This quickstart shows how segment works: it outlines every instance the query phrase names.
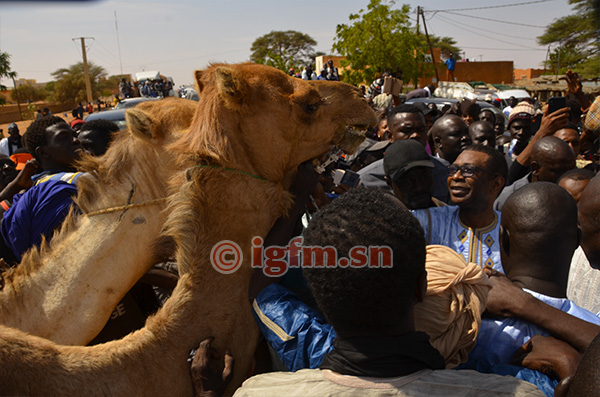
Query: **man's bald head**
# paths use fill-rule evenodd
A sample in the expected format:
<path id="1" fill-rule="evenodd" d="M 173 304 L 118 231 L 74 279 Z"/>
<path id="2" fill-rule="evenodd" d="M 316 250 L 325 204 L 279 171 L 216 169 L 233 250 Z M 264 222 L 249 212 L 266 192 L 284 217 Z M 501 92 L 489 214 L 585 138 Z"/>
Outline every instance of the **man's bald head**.
<path id="1" fill-rule="evenodd" d="M 569 145 L 562 140 L 553 136 L 547 136 L 536 142 L 532 148 L 531 157 L 532 182 L 543 181 L 555 183 L 561 175 L 575 167 L 575 155 Z"/>
<path id="2" fill-rule="evenodd" d="M 466 124 L 459 116 L 453 115 L 444 115 L 435 122 L 430 130 L 433 137 L 436 148 L 442 158 L 452 164 L 463 150 L 471 144 L 471 139 L 469 135 L 469 130 Z"/>
<path id="3" fill-rule="evenodd" d="M 600 270 L 600 176 L 592 178 L 581 195 L 578 205 L 579 211 L 579 222 L 582 234 L 582 238 L 581 245 L 591 266 Z"/>
<path id="4" fill-rule="evenodd" d="M 503 207 L 501 224 L 502 224 L 501 240 L 502 244 L 502 263 L 507 275 L 510 279 L 519 276 L 524 276 L 554 282 L 566 284 L 571 258 L 578 244 L 577 207 L 574 200 L 568 192 L 553 183 L 545 182 L 538 182 L 524 186 L 513 193 L 508 199 Z"/>

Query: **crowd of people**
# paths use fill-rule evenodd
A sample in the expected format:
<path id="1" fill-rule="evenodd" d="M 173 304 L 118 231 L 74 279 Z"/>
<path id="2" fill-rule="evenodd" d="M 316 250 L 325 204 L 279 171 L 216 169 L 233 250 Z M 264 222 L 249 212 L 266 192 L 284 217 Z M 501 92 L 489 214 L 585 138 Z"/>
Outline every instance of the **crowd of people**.
<path id="1" fill-rule="evenodd" d="M 386 75 L 363 91 L 380 119 L 355 154 L 342 156 L 335 150 L 322 160 L 321 175 L 312 165 L 302 164 L 291 190 L 296 192 L 294 216 L 279 219 L 265 240 L 265 246 L 286 246 L 292 238 L 302 234 L 304 247 L 333 247 L 339 255 L 349 259 L 356 247 L 389 247 L 393 253 L 391 266 L 370 266 L 375 259 L 366 255 L 347 266 L 324 266 L 325 256 L 313 258 L 312 266 L 290 269 L 280 277 L 268 277 L 257 268 L 250 286 L 251 307 L 264 339 L 254 374 L 235 393 L 240 396 L 323 395 L 592 395 L 600 393 L 597 361 L 600 356 L 600 179 L 597 175 L 600 97 L 591 100 L 583 94 L 579 77 L 570 71 L 566 76 L 572 100 L 563 108 L 552 111 L 530 100 L 509 103 L 506 110 L 465 99 L 442 109 L 428 102 L 403 103 L 414 98 L 430 98 L 436 87 L 432 85 L 399 96 L 382 92 Z M 78 179 L 77 161 L 85 151 L 94 157 L 104 154 L 120 128 L 106 120 L 86 122 L 76 117 L 70 125 L 59 117 L 50 115 L 36 119 L 22 137 L 15 123 L 8 127 L 9 137 L 0 141 L 0 256 L 11 266 L 17 265 L 25 251 L 51 236 L 72 206 Z M 230 354 L 221 361 L 208 340 L 203 342 L 192 361 L 191 376 L 198 395 L 222 394 L 234 368 Z M 126 300 L 147 315 L 160 306 L 163 291 L 153 288 Z M 110 323 L 93 344 L 124 335 L 143 324 L 143 317 L 125 323 Z M 318 76 L 306 68 L 308 79 L 340 80 L 330 60 Z M 300 263 L 298 257 L 287 257 L 289 263 Z"/>
<path id="2" fill-rule="evenodd" d="M 396 97 L 382 92 L 385 76 L 363 92 L 381 118 L 356 153 L 329 164 L 309 199 L 302 234 L 306 246 L 332 247 L 348 259 L 355 247 L 388 246 L 393 249 L 393 271 L 369 266 L 369 257 L 354 268 L 326 266 L 323 257 L 308 268 L 290 269 L 282 278 L 254 291 L 253 311 L 279 372 L 270 372 L 248 379 L 235 395 L 294 395 L 312 393 L 319 395 L 498 395 L 598 395 L 597 353 L 600 342 L 600 276 L 597 211 L 600 177 L 596 178 L 600 106 L 600 97 L 591 102 L 583 93 L 577 74 L 566 74 L 572 100 L 564 107 L 550 112 L 547 107 L 532 100 L 510 101 L 507 118 L 495 103 L 483 107 L 477 101 L 465 99 L 441 109 L 426 101 L 406 105 L 407 98 L 429 98 L 436 87 L 430 86 Z M 358 186 L 334 181 L 339 171 L 359 174 Z M 273 245 L 286 245 L 285 238 Z"/>
<path id="3" fill-rule="evenodd" d="M 159 97 L 164 98 L 171 96 L 176 96 L 172 81 L 168 80 L 169 79 L 163 80 L 162 78 L 154 79 L 147 79 L 136 82 L 127 81 L 127 78 L 122 78 L 119 84 L 119 93 L 117 97 L 121 99 L 140 97 L 148 97 L 155 98 Z"/>

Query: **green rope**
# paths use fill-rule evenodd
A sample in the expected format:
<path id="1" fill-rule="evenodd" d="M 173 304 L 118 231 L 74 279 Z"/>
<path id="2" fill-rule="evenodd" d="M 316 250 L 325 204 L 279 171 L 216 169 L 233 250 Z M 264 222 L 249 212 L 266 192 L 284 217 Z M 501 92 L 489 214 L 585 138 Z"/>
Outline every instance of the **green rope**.
<path id="1" fill-rule="evenodd" d="M 266 179 L 260 176 L 254 175 L 250 173 L 243 171 L 229 168 L 225 168 L 221 166 L 215 165 L 197 165 L 193 167 L 196 168 L 209 168 L 222 169 L 226 171 L 230 171 L 239 173 L 259 180 L 266 181 L 268 181 Z"/>

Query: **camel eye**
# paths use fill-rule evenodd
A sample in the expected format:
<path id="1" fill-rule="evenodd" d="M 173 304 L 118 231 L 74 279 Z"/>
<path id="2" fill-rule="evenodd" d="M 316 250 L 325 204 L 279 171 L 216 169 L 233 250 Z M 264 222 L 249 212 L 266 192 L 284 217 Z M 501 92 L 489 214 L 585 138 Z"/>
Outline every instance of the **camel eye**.
<path id="1" fill-rule="evenodd" d="M 306 104 L 305 106 L 304 104 L 304 109 L 307 113 L 311 114 L 315 112 L 318 108 L 318 104 Z"/>

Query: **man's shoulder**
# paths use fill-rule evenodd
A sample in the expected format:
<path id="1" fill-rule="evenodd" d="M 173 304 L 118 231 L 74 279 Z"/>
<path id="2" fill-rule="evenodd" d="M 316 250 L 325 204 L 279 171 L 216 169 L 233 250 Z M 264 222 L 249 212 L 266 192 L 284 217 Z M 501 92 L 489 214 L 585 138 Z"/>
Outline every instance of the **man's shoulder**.
<path id="1" fill-rule="evenodd" d="M 450 388 L 457 394 L 539 396 L 544 396 L 534 385 L 509 376 L 502 376 L 491 374 L 485 374 L 469 370 L 438 370 L 434 371 L 428 370 L 420 371 L 410 375 L 392 378 L 380 378 L 345 376 L 332 371 L 315 369 L 304 369 L 294 373 L 286 372 L 276 372 L 258 375 L 246 380 L 240 389 L 236 391 L 235 396 L 299 396 L 312 395 L 317 396 L 340 395 L 373 396 L 409 396 L 430 393 L 438 395 L 444 394 Z"/>
<path id="2" fill-rule="evenodd" d="M 429 382 L 447 387 L 459 387 L 459 390 L 470 390 L 475 391 L 479 390 L 479 395 L 502 395 L 531 396 L 543 396 L 544 394 L 534 385 L 511 376 L 503 376 L 492 374 L 486 374 L 471 370 L 436 370 L 418 380 L 425 382 Z"/>
<path id="3" fill-rule="evenodd" d="M 459 207 L 455 205 L 445 205 L 447 206 L 436 207 L 432 207 L 425 209 L 412 210 L 413 214 L 423 216 L 428 212 L 432 217 L 441 218 L 445 218 L 454 216 L 458 211 Z"/>
<path id="4" fill-rule="evenodd" d="M 321 384 L 329 382 L 323 378 L 321 370 L 317 369 L 304 369 L 296 372 L 272 372 L 253 376 L 245 381 L 239 389 L 235 392 L 234 396 L 273 396 L 306 395 L 306 390 L 319 391 L 325 391 Z"/>

